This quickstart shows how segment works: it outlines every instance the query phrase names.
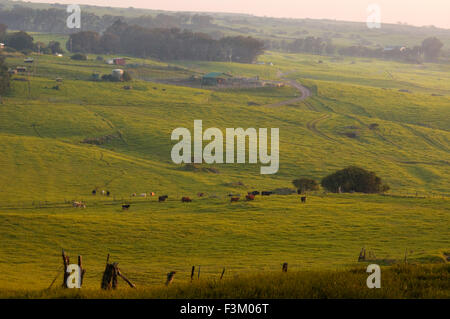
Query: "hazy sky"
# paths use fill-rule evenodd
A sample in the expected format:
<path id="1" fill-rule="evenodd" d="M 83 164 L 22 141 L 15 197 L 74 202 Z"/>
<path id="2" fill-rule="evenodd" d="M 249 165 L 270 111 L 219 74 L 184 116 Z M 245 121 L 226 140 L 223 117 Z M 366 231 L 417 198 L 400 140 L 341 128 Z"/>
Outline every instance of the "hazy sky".
<path id="1" fill-rule="evenodd" d="M 48 2 L 86 4 L 117 7 L 130 7 L 177 11 L 204 11 L 246 13 L 262 16 L 302 18 L 322 18 L 353 21 L 366 21 L 367 15 L 366 10 L 369 4 L 375 3 L 381 7 L 381 16 L 382 22 L 387 23 L 405 22 L 414 25 L 432 25 L 450 29 L 450 0 L 181 0 L 61 0 L 57 1 L 45 0 L 31 0 L 35 2 Z"/>

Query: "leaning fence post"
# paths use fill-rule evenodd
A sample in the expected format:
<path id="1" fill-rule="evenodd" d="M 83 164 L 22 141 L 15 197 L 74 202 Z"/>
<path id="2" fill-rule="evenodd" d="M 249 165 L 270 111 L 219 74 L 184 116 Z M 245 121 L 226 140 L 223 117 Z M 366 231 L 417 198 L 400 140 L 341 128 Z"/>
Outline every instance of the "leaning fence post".
<path id="1" fill-rule="evenodd" d="M 82 262 L 82 257 L 80 254 L 78 257 L 78 265 L 80 269 L 80 287 L 83 283 L 83 279 L 86 271 L 83 267 Z"/>
<path id="2" fill-rule="evenodd" d="M 132 288 L 136 288 L 136 286 L 127 278 L 121 272 L 118 266 L 117 262 L 113 263 L 109 263 L 109 259 L 110 255 L 108 253 L 105 270 L 103 275 L 101 284 L 101 288 L 105 290 L 114 289 L 116 289 L 118 285 L 118 277 L 120 277 Z"/>
<path id="3" fill-rule="evenodd" d="M 221 281 L 223 277 L 225 272 L 225 267 L 224 267 L 220 277 L 220 279 Z"/>
<path id="4" fill-rule="evenodd" d="M 64 266 L 63 269 L 64 273 L 63 278 L 63 282 L 62 287 L 64 288 L 68 288 L 67 285 L 67 280 L 69 275 L 67 271 L 67 268 L 69 264 L 69 258 L 66 254 L 64 250 L 65 249 L 62 249 L 62 253 L 63 265 Z"/>
<path id="5" fill-rule="evenodd" d="M 195 266 L 192 266 L 191 275 L 191 281 L 192 283 L 195 273 Z"/>

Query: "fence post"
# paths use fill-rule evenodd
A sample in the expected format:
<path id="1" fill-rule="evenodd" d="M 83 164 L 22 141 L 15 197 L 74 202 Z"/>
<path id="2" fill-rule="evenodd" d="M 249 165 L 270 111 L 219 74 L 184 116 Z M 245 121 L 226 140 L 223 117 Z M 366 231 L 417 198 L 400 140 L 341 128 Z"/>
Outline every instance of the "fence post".
<path id="1" fill-rule="evenodd" d="M 191 275 L 191 282 L 192 282 L 194 277 L 195 271 L 195 266 L 192 266 Z"/>

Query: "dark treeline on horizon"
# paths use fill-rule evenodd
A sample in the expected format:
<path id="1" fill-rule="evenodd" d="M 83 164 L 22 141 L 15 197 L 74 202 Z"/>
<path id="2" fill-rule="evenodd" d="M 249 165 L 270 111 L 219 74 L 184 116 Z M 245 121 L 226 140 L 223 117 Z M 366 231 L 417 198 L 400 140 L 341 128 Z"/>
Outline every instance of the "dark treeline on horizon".
<path id="1" fill-rule="evenodd" d="M 67 27 L 66 22 L 68 15 L 65 9 L 54 8 L 44 9 L 34 9 L 20 5 L 15 5 L 12 9 L 6 10 L 0 8 L 0 22 L 7 25 L 9 29 L 14 30 L 63 34 L 69 34 L 80 31 L 90 31 L 103 32 L 115 22 L 119 19 L 133 25 L 137 25 L 148 28 L 197 28 L 211 25 L 213 18 L 207 15 L 196 14 L 192 15 L 180 13 L 170 15 L 161 13 L 155 16 L 146 15 L 137 17 L 125 17 L 117 15 L 107 15 L 99 16 L 93 13 L 85 11 L 81 14 L 81 29 L 71 29 Z"/>
<path id="2" fill-rule="evenodd" d="M 332 56 L 337 54 L 344 56 L 388 59 L 411 63 L 421 63 L 427 61 L 437 61 L 443 54 L 441 41 L 435 37 L 428 37 L 422 43 L 411 48 L 399 46 L 394 47 L 372 46 L 366 45 L 361 37 L 355 35 L 363 44 L 346 46 L 335 46 L 331 36 L 317 37 L 304 35 L 308 32 L 303 30 L 304 38 L 286 39 L 276 37 L 262 41 L 247 35 L 247 31 L 241 30 L 245 36 L 226 37 L 223 33 L 226 28 L 214 24 L 214 18 L 208 15 L 183 13 L 148 15 L 129 17 L 110 15 L 99 16 L 93 13 L 85 12 L 81 15 L 81 29 L 69 29 L 66 24 L 67 12 L 62 8 L 34 9 L 21 5 L 14 5 L 11 9 L 5 10 L 0 7 L 0 23 L 7 25 L 8 29 L 58 34 L 71 34 L 71 41 L 67 45 L 68 51 L 83 53 L 97 53 L 126 54 L 143 57 L 151 57 L 163 60 L 173 60 L 184 59 L 191 60 L 253 62 L 259 54 L 263 54 L 263 49 L 292 53 L 303 53 Z M 7 45 L 13 43 L 18 36 L 25 37 L 21 34 L 9 38 L 5 37 L 0 40 L 5 41 Z M 58 48 L 52 43 L 51 52 L 60 52 Z M 248 21 L 243 17 L 240 23 L 244 24 Z M 287 20 L 282 23 L 294 23 Z"/>
<path id="3" fill-rule="evenodd" d="M 142 57 L 150 57 L 162 60 L 181 60 L 228 61 L 246 63 L 252 63 L 263 51 L 264 43 L 251 37 L 238 36 L 226 37 L 216 40 L 207 34 L 172 28 L 145 28 L 140 26 L 128 24 L 118 20 L 102 34 L 91 31 L 83 31 L 71 35 L 66 46 L 69 51 L 81 53 L 114 54 L 124 54 Z"/>

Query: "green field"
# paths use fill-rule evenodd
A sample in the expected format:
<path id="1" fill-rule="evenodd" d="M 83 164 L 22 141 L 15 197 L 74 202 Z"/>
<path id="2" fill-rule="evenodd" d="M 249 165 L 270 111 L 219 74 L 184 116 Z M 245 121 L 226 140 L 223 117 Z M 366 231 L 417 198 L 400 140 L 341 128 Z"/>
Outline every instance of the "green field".
<path id="1" fill-rule="evenodd" d="M 124 273 L 141 288 L 161 284 L 167 272 L 175 269 L 179 282 L 188 281 L 191 265 L 201 265 L 202 278 L 214 278 L 226 266 L 227 276 L 244 275 L 257 271 L 278 271 L 284 261 L 294 270 L 325 270 L 344 269 L 354 266 L 362 246 L 372 250 L 380 263 L 390 264 L 407 256 L 411 263 L 444 263 L 450 249 L 450 74 L 448 65 L 426 64 L 421 66 L 366 59 L 342 59 L 312 56 L 268 52 L 259 59 L 274 66 L 188 61 L 168 63 L 133 58 L 128 62 L 146 64 L 135 71 L 131 90 L 123 90 L 124 83 L 89 82 L 92 72 L 109 73 L 114 67 L 98 62 L 92 54 L 89 61 L 73 61 L 66 57 L 39 56 L 29 87 L 26 81 L 12 81 L 13 89 L 0 106 L 0 259 L 0 289 L 45 289 L 61 267 L 61 247 L 72 257 L 83 255 L 87 271 L 85 285 L 89 288 L 98 288 L 107 253 L 119 263 Z M 259 175 L 260 165 L 215 164 L 216 174 L 205 170 L 206 164 L 194 170 L 172 163 L 170 133 L 177 127 L 192 128 L 195 119 L 202 119 L 204 128 L 270 127 L 280 128 L 280 169 L 277 175 Z M 309 196 L 306 204 L 301 204 L 297 196 L 258 197 L 255 202 L 230 203 L 226 194 L 289 187 L 293 178 L 310 177 L 319 180 L 327 174 L 350 165 L 357 165 L 376 172 L 392 189 L 387 195 L 327 194 L 321 190 Z M 204 90 L 158 83 L 168 78 L 181 78 L 212 71 L 229 72 L 237 76 L 258 76 L 272 81 L 283 76 L 297 81 L 310 89 L 314 95 L 305 101 L 274 108 L 264 106 L 299 96 L 292 87 L 230 90 Z M 155 199 L 131 199 L 130 193 L 154 192 L 169 195 L 169 203 L 158 203 Z M 83 139 L 113 136 L 107 143 L 98 146 L 82 143 Z M 71 208 L 71 200 L 84 200 L 88 206 L 86 210 Z M 93 188 L 109 190 L 112 197 L 91 196 Z M 7 58 L 9 66 L 23 65 L 23 57 Z M 181 204 L 180 196 L 192 196 L 192 204 Z M 122 211 L 121 203 L 131 202 L 130 211 Z M 208 195 L 202 198 L 196 196 L 200 191 Z M 62 84 L 55 81 L 58 76 L 64 79 Z M 370 124 L 378 124 L 378 129 L 371 129 Z M 353 139 L 346 133 L 356 133 Z"/>

